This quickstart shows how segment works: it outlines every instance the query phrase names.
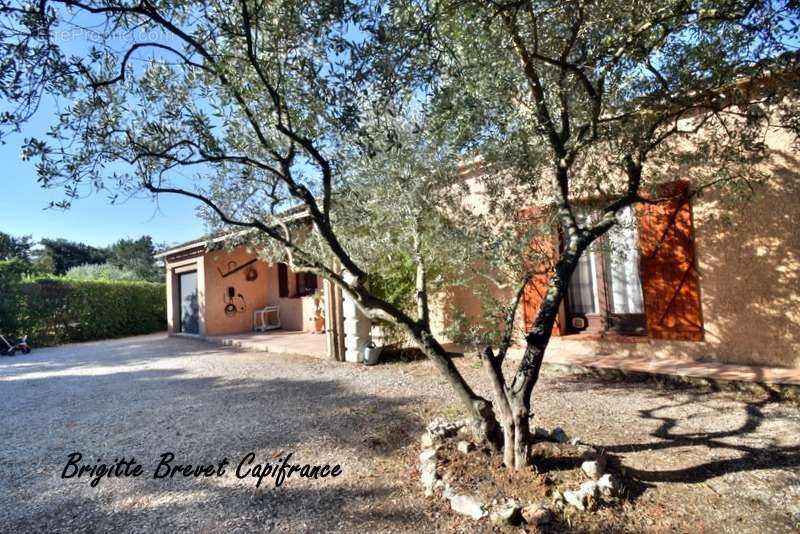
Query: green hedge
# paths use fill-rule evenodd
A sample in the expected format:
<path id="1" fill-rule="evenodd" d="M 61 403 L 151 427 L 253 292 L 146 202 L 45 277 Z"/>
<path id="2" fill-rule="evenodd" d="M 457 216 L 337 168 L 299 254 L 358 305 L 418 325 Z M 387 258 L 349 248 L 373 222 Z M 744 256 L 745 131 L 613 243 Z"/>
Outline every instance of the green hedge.
<path id="1" fill-rule="evenodd" d="M 166 329 L 166 308 L 165 285 L 158 283 L 131 281 L 96 281 L 76 280 L 54 277 L 46 277 L 12 282 L 0 280 L 0 284 L 3 295 L 0 299 L 0 333 L 28 334 L 33 345 L 38 346 L 102 339 L 157 332 Z"/>

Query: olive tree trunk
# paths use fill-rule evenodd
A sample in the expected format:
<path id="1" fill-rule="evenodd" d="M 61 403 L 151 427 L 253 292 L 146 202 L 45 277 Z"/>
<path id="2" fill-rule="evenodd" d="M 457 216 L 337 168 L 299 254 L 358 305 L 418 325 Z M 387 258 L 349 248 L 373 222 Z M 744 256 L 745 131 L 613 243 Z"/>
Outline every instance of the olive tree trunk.
<path id="1" fill-rule="evenodd" d="M 502 367 L 510 339 L 510 325 L 506 324 L 506 336 L 496 356 L 491 347 L 485 347 L 481 353 L 492 388 L 494 404 L 502 430 L 502 445 L 504 464 L 510 469 L 520 470 L 529 464 L 529 452 L 531 443 L 530 420 L 533 415 L 531 408 L 532 393 L 538 380 L 545 352 L 550 340 L 554 324 L 569 280 L 580 256 L 587 245 L 580 244 L 584 246 L 575 245 L 564 251 L 548 284 L 548 288 L 532 327 L 525 337 L 526 347 L 522 359 L 510 384 L 506 384 Z M 522 291 L 518 291 L 511 312 L 512 324 Z"/>

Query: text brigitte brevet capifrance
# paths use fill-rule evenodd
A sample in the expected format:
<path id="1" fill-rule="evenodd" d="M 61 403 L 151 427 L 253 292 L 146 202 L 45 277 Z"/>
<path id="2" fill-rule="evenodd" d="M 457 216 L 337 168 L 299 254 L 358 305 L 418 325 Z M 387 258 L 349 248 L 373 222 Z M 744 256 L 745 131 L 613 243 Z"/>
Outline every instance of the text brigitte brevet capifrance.
<path id="1" fill-rule="evenodd" d="M 117 458 L 111 463 L 105 463 L 99 458 L 93 463 L 82 463 L 83 455 L 78 451 L 69 455 L 65 466 L 61 474 L 62 479 L 79 478 L 88 478 L 90 487 L 95 487 L 104 479 L 148 476 L 153 479 L 170 479 L 180 477 L 193 478 L 225 477 L 234 464 L 227 457 L 213 463 L 200 464 L 180 463 L 175 462 L 175 455 L 171 452 L 162 453 L 156 468 L 148 470 L 132 456 Z M 276 462 L 256 462 L 256 453 L 248 452 L 235 463 L 234 476 L 239 479 L 253 478 L 256 482 L 254 487 L 260 487 L 266 478 L 272 478 L 276 487 L 280 487 L 284 481 L 294 475 L 304 478 L 319 479 L 339 476 L 342 472 L 340 464 L 331 465 L 327 464 L 301 464 L 289 463 L 294 453 L 290 452 L 278 458 Z"/>

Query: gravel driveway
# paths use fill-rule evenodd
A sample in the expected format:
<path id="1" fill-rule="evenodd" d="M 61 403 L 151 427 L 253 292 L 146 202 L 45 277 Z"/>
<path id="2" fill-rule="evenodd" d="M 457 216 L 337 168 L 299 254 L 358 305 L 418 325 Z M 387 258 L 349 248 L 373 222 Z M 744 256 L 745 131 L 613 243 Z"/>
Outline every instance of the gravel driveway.
<path id="1" fill-rule="evenodd" d="M 176 530 L 207 532 L 265 531 L 318 532 L 336 530 L 360 532 L 490 530 L 487 524 L 467 524 L 420 494 L 413 465 L 423 424 L 434 415 L 458 416 L 452 395 L 428 362 L 392 363 L 370 368 L 300 357 L 242 352 L 197 341 L 156 335 L 38 350 L 31 355 L 0 359 L 0 528 L 9 531 L 95 531 L 144 532 Z M 538 426 L 558 426 L 619 456 L 627 472 L 632 501 L 621 508 L 600 510 L 590 523 L 574 522 L 579 530 L 782 532 L 800 524 L 800 415 L 796 406 L 724 393 L 605 381 L 546 369 L 535 398 Z M 268 479 L 257 489 L 253 478 L 234 477 L 234 466 L 250 451 L 258 463 L 273 462 L 291 452 L 293 463 L 341 464 L 342 476 L 315 480 L 292 478 L 278 488 Z M 89 465 L 134 457 L 145 469 L 141 477 L 104 478 L 93 488 L 87 478 L 60 479 L 69 454 L 78 451 Z M 161 453 L 174 453 L 174 464 L 216 464 L 225 457 L 231 464 L 223 477 L 151 479 Z M 484 391 L 483 372 L 473 358 L 460 358 L 457 365 Z"/>

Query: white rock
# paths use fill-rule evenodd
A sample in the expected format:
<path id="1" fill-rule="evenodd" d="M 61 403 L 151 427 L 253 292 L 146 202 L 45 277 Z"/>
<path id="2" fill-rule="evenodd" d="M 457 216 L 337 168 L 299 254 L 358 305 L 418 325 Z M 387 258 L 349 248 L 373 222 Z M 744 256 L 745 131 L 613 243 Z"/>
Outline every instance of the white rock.
<path id="1" fill-rule="evenodd" d="M 421 452 L 419 456 L 421 464 L 433 460 L 437 457 L 437 451 L 432 448 L 426 448 Z"/>
<path id="2" fill-rule="evenodd" d="M 600 456 L 597 460 L 585 461 L 581 464 L 581 469 L 587 476 L 593 480 L 598 480 L 604 474 L 605 464 L 604 457 Z"/>
<path id="3" fill-rule="evenodd" d="M 594 481 L 587 481 L 582 484 L 578 490 L 564 492 L 564 499 L 569 504 L 580 510 L 585 510 L 590 503 L 597 498 L 598 490 L 597 483 Z"/>
<path id="4" fill-rule="evenodd" d="M 500 505 L 499 505 L 492 510 L 489 515 L 490 520 L 493 524 L 500 525 L 512 525 L 519 522 L 521 507 L 520 503 L 518 501 L 510 500 Z"/>
<path id="5" fill-rule="evenodd" d="M 581 493 L 591 497 L 597 497 L 598 487 L 597 482 L 593 481 L 586 481 L 581 484 L 579 490 Z"/>
<path id="6" fill-rule="evenodd" d="M 522 516 L 526 523 L 533 525 L 543 525 L 549 523 L 552 517 L 550 510 L 546 507 L 538 504 L 534 504 L 522 508 L 521 512 Z"/>
<path id="7" fill-rule="evenodd" d="M 449 500 L 452 510 L 460 514 L 468 516 L 476 520 L 486 517 L 487 513 L 484 509 L 483 504 L 477 497 L 469 495 L 452 495 Z"/>
<path id="8" fill-rule="evenodd" d="M 432 459 L 429 460 L 424 462 L 420 464 L 420 471 L 423 473 L 431 471 L 436 471 L 437 466 L 436 462 Z"/>
<path id="9" fill-rule="evenodd" d="M 571 505 L 580 510 L 585 510 L 585 506 L 583 496 L 577 491 L 566 490 L 563 494 L 566 503 Z"/>
<path id="10" fill-rule="evenodd" d="M 433 437 L 429 432 L 425 432 L 422 436 L 421 439 L 421 443 L 424 448 L 429 448 L 434 446 L 435 441 Z"/>
<path id="11" fill-rule="evenodd" d="M 460 429 L 466 425 L 465 421 L 458 421 L 452 422 L 442 418 L 436 418 L 430 422 L 427 427 L 428 432 L 432 437 L 434 441 L 441 438 L 451 437 L 457 434 Z"/>
<path id="12" fill-rule="evenodd" d="M 570 440 L 570 444 L 574 446 L 580 445 L 581 443 L 580 438 L 575 437 Z"/>
<path id="13" fill-rule="evenodd" d="M 475 447 L 473 443 L 466 441 L 459 441 L 457 445 L 457 448 L 459 452 L 466 454 L 473 450 Z"/>
<path id="14" fill-rule="evenodd" d="M 430 497 L 429 492 L 432 496 L 432 491 L 435 483 L 440 478 L 437 472 L 435 462 L 429 461 L 421 465 L 421 474 L 420 479 L 426 491 L 426 495 Z"/>
<path id="15" fill-rule="evenodd" d="M 618 493 L 619 489 L 619 485 L 617 481 L 613 477 L 611 474 L 607 473 L 600 477 L 597 481 L 597 487 L 600 493 L 604 496 L 609 497 L 613 496 Z"/>
<path id="16" fill-rule="evenodd" d="M 443 497 L 448 500 L 452 498 L 455 494 L 452 488 L 448 482 L 447 481 L 447 477 L 445 476 L 443 480 L 444 486 L 443 493 Z"/>

